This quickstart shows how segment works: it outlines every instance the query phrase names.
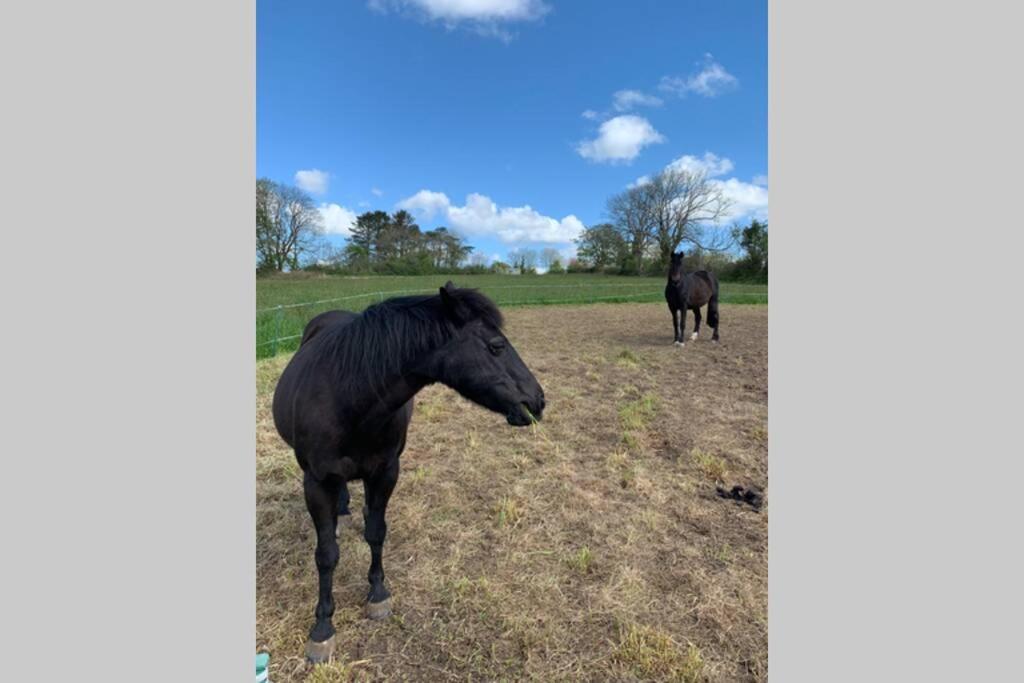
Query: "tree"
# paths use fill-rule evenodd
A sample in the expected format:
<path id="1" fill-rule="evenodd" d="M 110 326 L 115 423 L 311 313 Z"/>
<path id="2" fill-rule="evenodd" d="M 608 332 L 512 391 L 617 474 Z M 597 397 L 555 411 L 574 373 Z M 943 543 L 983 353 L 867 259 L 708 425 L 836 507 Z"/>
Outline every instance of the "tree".
<path id="1" fill-rule="evenodd" d="M 435 269 L 442 268 L 447 256 L 447 243 L 449 235 L 447 228 L 442 226 L 436 229 L 425 232 L 423 236 L 423 249 L 428 254 Z"/>
<path id="2" fill-rule="evenodd" d="M 350 257 L 365 259 L 362 263 L 354 263 L 349 259 L 350 265 L 363 267 L 370 269 L 373 263 L 377 258 L 377 247 L 381 236 L 389 226 L 390 218 L 385 211 L 373 211 L 364 213 L 358 216 L 355 224 L 352 228 L 350 238 L 350 245 L 357 248 L 347 251 Z"/>
<path id="3" fill-rule="evenodd" d="M 444 264 L 447 269 L 456 269 L 468 258 L 475 248 L 467 244 L 458 236 L 450 233 L 446 243 L 445 261 Z"/>
<path id="4" fill-rule="evenodd" d="M 413 255 L 420 248 L 423 237 L 419 227 L 415 222 L 411 214 L 404 210 L 400 210 L 393 215 L 383 226 L 376 238 L 376 261 L 383 263 L 390 261 L 401 261 Z"/>
<path id="5" fill-rule="evenodd" d="M 435 268 L 453 270 L 458 268 L 470 255 L 473 251 L 473 247 L 466 244 L 462 238 L 451 232 L 446 227 L 442 226 L 424 233 L 423 247 L 430 257 Z"/>
<path id="6" fill-rule="evenodd" d="M 707 251 L 723 251 L 731 246 L 729 232 L 712 228 L 727 213 L 731 203 L 718 183 L 708 178 L 707 172 L 668 167 L 647 180 L 609 198 L 607 212 L 614 226 L 628 246 L 632 269 L 643 270 L 645 256 L 650 248 L 656 248 L 660 266 L 666 265 L 672 253 L 684 242 Z"/>
<path id="7" fill-rule="evenodd" d="M 658 246 L 661 265 L 665 265 L 669 262 L 671 255 L 684 241 L 705 251 L 722 251 L 730 246 L 729 235 L 726 231 L 709 229 L 708 224 L 717 222 L 730 208 L 731 202 L 724 194 L 720 186 L 709 179 L 706 170 L 693 171 L 669 167 L 654 176 L 650 181 L 639 186 L 643 204 L 654 230 L 654 239 Z"/>
<path id="8" fill-rule="evenodd" d="M 508 256 L 510 260 L 512 268 L 516 270 L 521 274 L 533 274 L 536 272 L 537 258 L 537 252 L 531 249 L 520 248 L 509 252 Z"/>
<path id="9" fill-rule="evenodd" d="M 497 274 L 508 274 L 512 272 L 512 267 L 508 264 L 501 261 L 494 261 L 490 267 L 491 271 Z"/>
<path id="10" fill-rule="evenodd" d="M 258 264 L 259 270 L 280 272 L 286 269 L 298 269 L 301 260 L 317 252 L 322 243 L 323 219 L 310 197 L 300 189 L 277 183 L 265 178 L 257 179 L 256 192 L 256 233 Z"/>
<path id="11" fill-rule="evenodd" d="M 546 270 L 550 270 L 554 263 L 560 263 L 561 255 L 558 250 L 550 247 L 546 247 L 541 252 L 539 258 L 540 265 Z"/>
<path id="12" fill-rule="evenodd" d="M 768 265 L 768 225 L 755 219 L 750 225 L 742 229 L 737 227 L 733 229 L 734 237 L 747 254 L 737 263 L 737 274 L 746 277 L 762 281 L 767 281 Z"/>
<path id="13" fill-rule="evenodd" d="M 634 186 L 608 199 L 607 212 L 614 226 L 628 247 L 631 263 L 629 269 L 638 271 L 642 270 L 644 255 L 653 239 L 652 215 L 647 203 L 647 197 L 641 186 Z"/>
<path id="14" fill-rule="evenodd" d="M 578 259 L 598 268 L 620 264 L 628 251 L 628 246 L 622 236 L 611 223 L 602 223 L 586 229 L 576 241 L 578 248 Z"/>
<path id="15" fill-rule="evenodd" d="M 345 246 L 342 252 L 342 261 L 348 269 L 355 271 L 369 271 L 371 267 L 370 254 L 364 245 L 349 241 Z"/>
<path id="16" fill-rule="evenodd" d="M 562 265 L 560 259 L 555 259 L 549 266 L 547 270 L 547 274 L 562 274 L 566 272 L 566 269 Z"/>

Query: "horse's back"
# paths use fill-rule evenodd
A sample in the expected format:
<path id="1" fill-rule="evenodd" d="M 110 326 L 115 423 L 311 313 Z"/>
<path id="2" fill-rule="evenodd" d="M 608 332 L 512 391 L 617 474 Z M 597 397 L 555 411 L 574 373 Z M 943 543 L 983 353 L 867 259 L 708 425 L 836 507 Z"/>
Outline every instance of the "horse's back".
<path id="1" fill-rule="evenodd" d="M 692 306 L 702 306 L 718 293 L 718 286 L 717 279 L 712 272 L 705 270 L 701 270 L 692 272 L 688 296 L 688 303 Z"/>
<path id="2" fill-rule="evenodd" d="M 335 325 L 342 324 L 346 324 L 356 318 L 357 314 L 352 312 L 341 310 L 332 310 L 320 314 L 311 319 L 307 324 L 304 330 L 300 344 L 302 346 L 322 330 Z"/>
<path id="3" fill-rule="evenodd" d="M 273 399 L 272 410 L 275 424 L 281 437 L 295 448 L 295 429 L 306 405 L 317 405 L 321 410 L 328 407 L 332 397 L 329 388 L 317 370 L 318 363 L 323 357 L 322 333 L 326 330 L 346 325 L 356 318 L 358 314 L 341 310 L 333 310 L 317 315 L 308 322 L 303 332 L 299 348 L 290 360 L 278 380 Z"/>

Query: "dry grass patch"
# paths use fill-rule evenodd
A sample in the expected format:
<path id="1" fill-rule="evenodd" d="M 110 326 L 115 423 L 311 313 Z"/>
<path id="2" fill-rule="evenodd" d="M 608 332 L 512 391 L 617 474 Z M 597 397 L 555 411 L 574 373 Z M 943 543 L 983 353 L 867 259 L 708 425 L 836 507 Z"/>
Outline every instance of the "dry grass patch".
<path id="1" fill-rule="evenodd" d="M 626 667 L 642 680 L 655 680 L 678 681 L 682 683 L 694 683 L 703 680 L 704 661 L 699 649 L 690 642 L 683 648 L 666 634 L 654 628 L 636 625 L 630 625 L 622 630 L 613 658 Z"/>
<path id="2" fill-rule="evenodd" d="M 694 461 L 698 466 L 703 474 L 712 482 L 724 482 L 725 480 L 727 471 L 726 464 L 723 458 L 707 453 L 698 448 L 694 448 L 691 454 Z"/>

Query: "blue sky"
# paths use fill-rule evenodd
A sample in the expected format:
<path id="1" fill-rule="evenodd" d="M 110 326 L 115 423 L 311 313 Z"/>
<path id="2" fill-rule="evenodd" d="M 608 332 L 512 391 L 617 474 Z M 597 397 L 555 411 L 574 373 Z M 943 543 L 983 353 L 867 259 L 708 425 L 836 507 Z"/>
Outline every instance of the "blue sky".
<path id="1" fill-rule="evenodd" d="M 603 221 L 607 198 L 643 176 L 673 164 L 707 169 L 735 204 L 728 223 L 767 217 L 767 2 L 744 0 L 621 1 L 547 0 L 257 0 L 257 174 L 306 188 L 322 210 L 331 241 L 341 245 L 353 216 L 366 210 L 408 208 L 424 230 L 444 224 L 465 236 L 478 252 L 503 258 L 513 247 L 556 248 L 568 257 L 581 228 Z"/>

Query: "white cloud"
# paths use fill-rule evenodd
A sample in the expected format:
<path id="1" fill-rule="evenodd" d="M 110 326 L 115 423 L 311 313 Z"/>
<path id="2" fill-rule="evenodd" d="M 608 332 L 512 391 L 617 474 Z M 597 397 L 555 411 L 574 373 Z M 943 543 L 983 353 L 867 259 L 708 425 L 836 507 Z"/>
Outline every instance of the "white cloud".
<path id="1" fill-rule="evenodd" d="M 655 107 L 660 106 L 664 103 L 660 98 L 635 90 L 620 90 L 613 94 L 613 106 L 616 111 L 627 111 L 639 107 Z"/>
<path id="2" fill-rule="evenodd" d="M 589 109 L 583 111 L 581 115 L 584 118 L 590 120 L 595 120 L 600 117 L 599 113 L 593 110 Z"/>
<path id="3" fill-rule="evenodd" d="M 352 211 L 335 203 L 323 203 L 318 209 L 323 219 L 324 228 L 326 233 L 347 236 L 351 234 L 351 229 L 356 221 L 356 214 Z"/>
<path id="4" fill-rule="evenodd" d="M 501 28 L 502 24 L 537 20 L 544 16 L 551 8 L 541 0 L 369 0 L 368 4 L 371 9 L 382 12 L 393 10 L 425 20 L 439 22 L 449 29 L 465 26 L 483 35 L 493 36 L 508 40 L 513 36 Z"/>
<path id="5" fill-rule="evenodd" d="M 768 188 L 738 180 L 736 177 L 725 180 L 711 180 L 713 184 L 720 188 L 724 196 L 731 201 L 731 205 L 729 209 L 719 222 L 727 224 L 734 222 L 743 223 L 755 218 L 766 222 L 768 214 Z"/>
<path id="6" fill-rule="evenodd" d="M 730 159 L 719 157 L 715 154 L 710 152 L 705 152 L 704 156 L 700 158 L 690 155 L 684 155 L 673 160 L 666 165 L 666 169 L 671 169 L 685 171 L 692 173 L 705 172 L 709 178 L 725 175 L 734 169 L 734 164 Z M 626 186 L 632 188 L 648 183 L 651 179 L 650 175 L 642 175 Z"/>
<path id="7" fill-rule="evenodd" d="M 660 90 L 677 94 L 682 97 L 691 92 L 707 97 L 715 97 L 737 86 L 739 81 L 713 58 L 712 54 L 706 54 L 702 64 L 698 64 L 699 70 L 686 77 L 672 76 L 663 77 L 659 85 Z"/>
<path id="8" fill-rule="evenodd" d="M 688 171 L 693 173 L 705 171 L 708 177 L 715 177 L 725 175 L 734 169 L 734 163 L 729 158 L 721 158 L 710 152 L 705 152 L 703 159 L 690 155 L 684 155 L 667 164 L 669 168 Z"/>
<path id="9" fill-rule="evenodd" d="M 329 179 L 328 173 L 317 169 L 310 169 L 308 170 L 300 170 L 295 173 L 294 180 L 295 184 L 301 189 L 310 193 L 320 195 L 324 194 L 327 190 Z"/>
<path id="10" fill-rule="evenodd" d="M 583 157 L 598 162 L 631 162 L 645 146 L 665 142 L 665 137 L 655 130 L 648 120 L 642 117 L 633 115 L 621 115 L 601 123 L 597 139 L 580 142 L 575 150 Z"/>
<path id="11" fill-rule="evenodd" d="M 421 190 L 412 196 L 402 200 L 395 206 L 400 209 L 404 209 L 415 213 L 429 220 L 437 215 L 446 215 L 450 202 L 446 194 L 427 190 Z"/>
<path id="12" fill-rule="evenodd" d="M 768 183 L 768 179 L 767 175 L 762 174 L 756 176 L 752 179 L 752 183 L 756 185 L 767 187 Z"/>
<path id="13" fill-rule="evenodd" d="M 372 189 L 371 187 L 371 193 L 378 197 L 383 196 L 384 192 L 378 188 L 377 187 L 373 187 Z"/>
<path id="14" fill-rule="evenodd" d="M 400 202 L 396 206 L 413 212 L 428 219 L 440 215 L 449 227 L 465 235 L 493 236 L 506 243 L 513 243 L 521 241 L 555 243 L 570 243 L 580 235 L 584 229 L 582 222 L 575 216 L 570 214 L 560 220 L 541 214 L 528 205 L 517 207 L 499 207 L 489 197 L 476 193 L 469 194 L 463 206 L 453 205 L 444 193 L 422 190 Z"/>

